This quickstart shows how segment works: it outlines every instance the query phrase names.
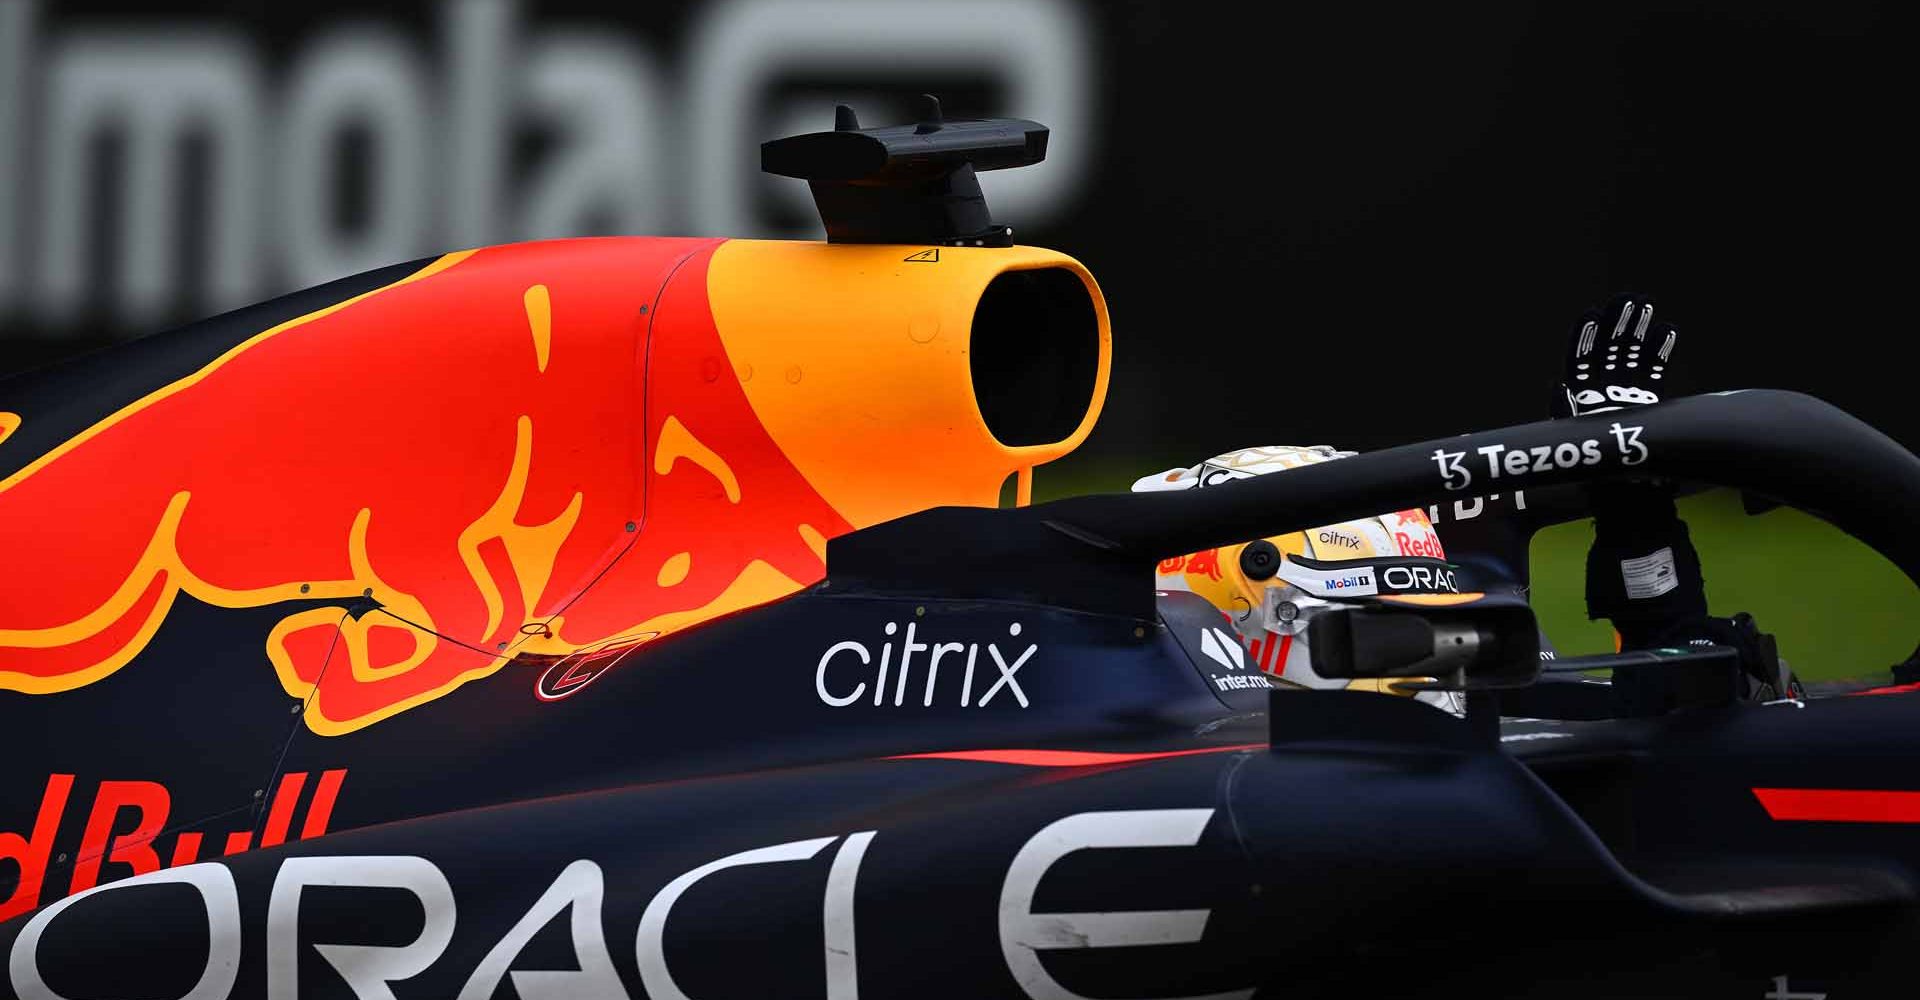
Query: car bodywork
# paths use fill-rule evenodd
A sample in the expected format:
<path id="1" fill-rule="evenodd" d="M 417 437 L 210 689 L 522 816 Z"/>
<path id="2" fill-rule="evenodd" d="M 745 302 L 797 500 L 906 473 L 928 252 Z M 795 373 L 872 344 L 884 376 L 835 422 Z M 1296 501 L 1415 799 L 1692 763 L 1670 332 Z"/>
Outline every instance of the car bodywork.
<path id="1" fill-rule="evenodd" d="M 1920 739 L 1912 696 L 1732 704 L 1665 717 L 1576 721 L 1500 717 L 1500 693 L 1466 670 L 1467 719 L 1376 693 L 1275 691 L 1202 600 L 1152 589 L 1159 559 L 1375 512 L 1622 475 L 1656 475 L 1744 487 L 1821 513 L 1913 573 L 1920 565 L 1920 459 L 1829 405 L 1790 393 L 1752 391 L 1425 442 L 1188 493 L 1097 496 L 995 509 L 1004 481 L 1077 445 L 1098 414 L 1110 361 L 1106 308 L 1085 268 L 1052 251 L 991 246 L 591 239 L 484 249 L 350 279 L 0 387 L 0 532 L 9 555 L 0 603 L 0 833 L 2 996 L 48 998 L 825 996 L 1238 997 L 1471 989 L 1494 995 L 1706 995 L 1709 990 L 1884 989 L 1916 934 Z M 1519 582 L 1511 547 L 1463 552 L 1448 548 L 1489 594 Z"/>

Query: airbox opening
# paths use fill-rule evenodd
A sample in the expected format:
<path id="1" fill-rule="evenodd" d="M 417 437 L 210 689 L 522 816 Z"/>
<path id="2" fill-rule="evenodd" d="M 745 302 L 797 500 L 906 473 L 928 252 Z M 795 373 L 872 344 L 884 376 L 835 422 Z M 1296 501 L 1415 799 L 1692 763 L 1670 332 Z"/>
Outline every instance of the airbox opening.
<path id="1" fill-rule="evenodd" d="M 975 311 L 970 340 L 970 369 L 975 399 L 988 429 L 999 442 L 1010 447 L 1062 442 L 1076 430 L 1093 403 L 1100 352 L 1098 321 L 1095 306 L 1085 284 L 1075 272 L 1060 267 L 1004 272 L 993 279 L 983 293 Z"/>

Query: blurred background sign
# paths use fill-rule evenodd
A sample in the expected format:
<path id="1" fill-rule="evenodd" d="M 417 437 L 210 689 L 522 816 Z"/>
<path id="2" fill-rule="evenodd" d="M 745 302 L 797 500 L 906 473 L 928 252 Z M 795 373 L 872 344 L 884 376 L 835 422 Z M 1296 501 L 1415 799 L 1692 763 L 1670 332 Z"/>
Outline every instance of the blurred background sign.
<path id="1" fill-rule="evenodd" d="M 1049 0 L 752 0 L 600 6 L 473 0 L 426 5 L 109 4 L 0 0 L 0 375 L 346 274 L 457 247 L 541 237 L 611 233 L 812 236 L 820 232 L 803 184 L 757 172 L 760 140 L 829 126 L 834 101 L 853 103 L 869 124 L 907 120 L 913 94 L 940 93 L 950 116 L 1021 115 L 1054 128 L 1045 165 L 984 176 L 990 202 L 1021 239 L 1075 253 L 1099 275 L 1114 307 L 1117 353 L 1110 406 L 1076 466 L 1094 476 L 1158 469 L 1250 443 L 1328 443 L 1361 448 L 1542 416 L 1565 332 L 1585 307 L 1619 288 L 1650 293 L 1686 335 L 1684 349 L 1707 389 L 1759 385 L 1804 389 L 1837 401 L 1914 445 L 1920 424 L 1891 382 L 1911 369 L 1895 262 L 1893 141 L 1903 120 L 1880 10 L 1859 4 L 1621 2 L 1362 7 Z"/>

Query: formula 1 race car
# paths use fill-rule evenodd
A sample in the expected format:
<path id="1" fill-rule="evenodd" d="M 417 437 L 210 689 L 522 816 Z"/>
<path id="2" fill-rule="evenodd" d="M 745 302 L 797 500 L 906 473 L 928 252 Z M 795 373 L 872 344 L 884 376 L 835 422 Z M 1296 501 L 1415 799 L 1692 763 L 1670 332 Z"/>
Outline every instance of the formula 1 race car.
<path id="1" fill-rule="evenodd" d="M 1543 662 L 1525 587 L 1525 537 L 1543 520 L 1581 517 L 1581 484 L 1635 475 L 1732 486 L 1819 513 L 1913 575 L 1920 570 L 1920 459 L 1827 403 L 1785 391 L 1725 393 L 1422 442 L 1207 487 L 1026 503 L 1032 472 L 1085 438 L 1106 394 L 1111 334 L 1098 285 L 1072 258 L 1019 246 L 988 215 L 974 172 L 1040 161 L 1047 130 L 1026 120 L 943 121 L 931 104 L 915 125 L 864 130 L 843 108 L 835 130 L 768 143 L 763 167 L 810 182 L 830 237 L 825 244 L 623 237 L 489 247 L 348 278 L 0 385 L 0 996 L 32 1000 L 288 998 L 1144 997 L 1477 996 L 1873 997 L 1914 989 L 1908 954 L 1920 939 L 1920 702 L 1914 694 L 1745 701 L 1734 652 L 1721 646 Z M 1308 628 L 1314 675 L 1458 695 L 1463 714 L 1373 691 L 1281 689 L 1203 597 L 1155 588 L 1161 561 L 1238 542 L 1514 489 L 1531 491 L 1530 520 L 1448 540 L 1447 557 L 1351 561 L 1296 579 L 1361 581 L 1379 600 L 1325 609 Z M 1687 710 L 1619 718 L 1564 692 L 1628 658 L 1689 678 Z M 1010 476 L 1021 503 L 996 506 Z"/>

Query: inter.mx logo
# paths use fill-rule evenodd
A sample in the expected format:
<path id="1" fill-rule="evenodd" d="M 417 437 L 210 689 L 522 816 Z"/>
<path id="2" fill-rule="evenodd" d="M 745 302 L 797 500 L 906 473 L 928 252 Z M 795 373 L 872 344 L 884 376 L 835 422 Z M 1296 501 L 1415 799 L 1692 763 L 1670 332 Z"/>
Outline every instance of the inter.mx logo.
<path id="1" fill-rule="evenodd" d="M 1209 627 L 1201 631 L 1200 651 L 1206 657 L 1231 672 L 1226 674 L 1208 674 L 1218 690 L 1264 689 L 1272 686 L 1261 671 L 1246 672 L 1246 651 L 1239 639 L 1219 628 Z"/>
<path id="2" fill-rule="evenodd" d="M 833 99 L 867 97 L 871 123 L 908 111 L 897 88 L 982 80 L 1004 105 L 980 111 L 1029 117 L 1053 127 L 1046 164 L 986 180 L 998 217 L 1030 227 L 1062 208 L 1094 160 L 1092 28 L 1074 0 L 762 0 L 696 5 L 691 29 L 671 56 L 651 50 L 636 33 L 585 23 L 538 24 L 518 0 L 450 0 L 440 6 L 438 38 L 415 38 L 390 21 L 344 20 L 312 29 L 284 56 L 218 22 L 183 17 L 65 27 L 35 0 L 0 0 L 0 313 L 23 310 L 52 325 L 104 304 L 131 327 L 183 308 L 202 313 L 442 250 L 522 239 L 594 234 L 800 235 L 770 232 L 762 205 L 783 204 L 785 218 L 813 218 L 805 184 L 760 175 L 757 144 L 779 134 L 830 128 Z M 653 15 L 642 4 L 628 9 L 623 27 L 645 32 Z M 890 95 L 900 109 L 870 106 L 876 95 Z M 529 164 L 517 159 L 529 143 L 540 151 Z M 99 199 L 94 180 L 103 175 L 111 196 Z"/>

